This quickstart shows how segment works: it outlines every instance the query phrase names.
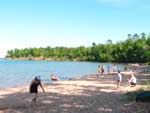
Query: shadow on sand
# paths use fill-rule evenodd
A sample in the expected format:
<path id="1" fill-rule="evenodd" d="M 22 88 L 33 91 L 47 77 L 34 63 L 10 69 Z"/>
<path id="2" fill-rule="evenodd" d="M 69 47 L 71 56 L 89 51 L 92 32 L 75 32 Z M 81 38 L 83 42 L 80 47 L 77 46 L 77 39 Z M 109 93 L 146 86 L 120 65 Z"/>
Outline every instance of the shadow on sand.
<path id="1" fill-rule="evenodd" d="M 32 97 L 28 92 L 21 93 L 21 92 L 14 93 L 5 95 L 0 95 L 0 111 L 6 113 L 136 113 L 146 113 L 150 112 L 150 105 L 148 104 L 139 103 L 131 102 L 130 103 L 122 100 L 123 93 L 119 90 L 116 90 L 115 87 L 111 86 L 103 86 L 87 85 L 83 85 L 77 86 L 75 87 L 80 87 L 79 88 L 73 91 L 69 92 L 69 89 L 66 93 L 63 89 L 65 89 L 62 85 L 62 84 L 57 83 L 59 84 L 50 84 L 47 88 L 47 92 L 45 93 L 39 93 L 38 102 L 35 107 L 31 107 L 30 105 L 30 101 Z M 99 80 L 94 76 L 92 77 L 90 81 L 94 81 L 95 79 L 95 83 L 102 82 L 106 83 L 106 79 L 108 84 L 113 77 L 111 76 Z M 56 85 L 60 88 L 62 89 L 62 92 L 58 93 L 55 92 L 51 92 L 51 89 L 52 85 Z M 87 78 L 83 80 L 88 82 L 90 78 Z M 108 89 L 104 92 L 103 89 Z"/>

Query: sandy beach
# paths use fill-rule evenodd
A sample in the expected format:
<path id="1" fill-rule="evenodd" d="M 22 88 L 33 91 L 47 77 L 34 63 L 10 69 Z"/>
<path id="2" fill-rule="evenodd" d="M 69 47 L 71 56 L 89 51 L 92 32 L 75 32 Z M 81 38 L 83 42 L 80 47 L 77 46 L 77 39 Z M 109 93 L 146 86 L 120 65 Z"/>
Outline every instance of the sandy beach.
<path id="1" fill-rule="evenodd" d="M 114 75 L 98 76 L 96 74 L 92 75 L 87 75 L 83 77 L 70 80 L 66 81 L 59 81 L 51 83 L 43 84 L 44 88 L 46 91 L 46 93 L 43 93 L 41 89 L 39 87 L 39 93 L 38 102 L 36 106 L 32 107 L 30 105 L 30 101 L 32 97 L 29 93 L 29 86 L 23 86 L 14 88 L 0 89 L 0 113 L 146 113 L 150 112 L 150 104 L 148 103 L 142 103 L 130 102 L 123 100 L 123 95 L 127 92 L 136 90 L 142 87 L 141 83 L 145 80 L 150 78 L 150 74 L 140 73 L 136 73 L 135 76 L 137 77 L 138 81 L 138 85 L 135 87 L 129 87 L 126 80 L 129 76 L 129 73 L 122 73 L 123 75 L 123 80 L 120 88 L 118 90 L 116 87 L 116 76 Z"/>

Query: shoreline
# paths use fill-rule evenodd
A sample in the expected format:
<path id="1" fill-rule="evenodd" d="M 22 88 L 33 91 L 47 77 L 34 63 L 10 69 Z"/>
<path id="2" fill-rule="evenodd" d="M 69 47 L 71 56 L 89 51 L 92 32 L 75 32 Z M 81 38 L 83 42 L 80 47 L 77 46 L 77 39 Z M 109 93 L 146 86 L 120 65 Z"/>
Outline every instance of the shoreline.
<path id="1" fill-rule="evenodd" d="M 28 61 L 78 61 L 83 62 L 81 60 L 77 60 L 75 59 L 71 60 L 67 59 L 57 59 L 49 57 L 50 58 L 40 57 L 25 57 L 17 58 L 3 57 L 5 58 L 0 58 L 0 59 L 7 60 L 13 60 Z M 112 62 L 110 63 L 118 64 L 118 63 L 122 64 L 126 64 L 126 66 L 131 67 L 150 67 L 150 65 L 148 65 L 144 63 L 135 63 L 137 62 L 133 63 L 127 62 L 126 63 L 116 62 Z M 88 62 L 98 62 L 100 61 L 87 61 Z M 105 63 L 106 62 L 99 62 L 101 63 Z M 85 61 L 86 63 L 86 59 Z"/>
<path id="2" fill-rule="evenodd" d="M 70 80 L 58 81 L 50 83 L 45 83 L 43 84 L 44 88 L 46 91 L 46 93 L 42 93 L 42 91 L 39 87 L 39 94 L 37 107 L 32 108 L 29 103 L 31 98 L 31 96 L 29 93 L 29 85 L 12 88 L 1 89 L 0 92 L 0 113 L 13 113 L 11 112 L 18 113 L 16 112 L 25 113 L 38 113 L 36 112 L 43 113 L 47 112 L 54 113 L 69 113 L 67 112 L 74 113 L 88 113 L 86 112 L 93 113 L 101 112 L 108 113 L 113 113 L 120 112 L 125 109 L 130 112 L 126 112 L 126 113 L 135 112 L 140 109 L 132 109 L 132 107 L 128 106 L 129 108 L 127 109 L 127 106 L 124 105 L 129 103 L 128 102 L 122 101 L 122 97 L 125 92 L 134 91 L 142 87 L 142 85 L 138 84 L 137 85 L 137 86 L 132 88 L 132 87 L 127 86 L 127 85 L 126 81 L 123 81 L 123 82 L 120 89 L 116 89 L 116 83 L 115 76 L 113 75 L 107 75 L 102 77 L 98 76 L 95 74 L 91 74 L 89 75 L 85 75 L 82 77 L 77 77 L 73 79 Z M 124 79 L 128 78 L 129 73 L 124 73 L 123 75 Z M 136 74 L 137 77 L 145 77 L 145 73 L 138 75 L 139 73 Z M 133 102 L 132 101 L 133 106 L 137 106 L 139 105 Z M 117 102 L 118 103 L 118 107 L 114 106 Z M 145 103 L 141 105 L 144 107 Z M 150 77 L 150 74 L 146 75 Z"/>
<path id="3" fill-rule="evenodd" d="M 68 81 L 82 79 L 93 76 L 97 75 L 97 73 L 91 73 L 91 74 L 76 76 L 77 77 L 72 77 L 64 79 L 59 80 L 61 81 Z M 0 87 L 0 90 L 10 89 L 13 88 L 17 88 L 27 86 L 29 86 L 31 82 L 24 82 L 26 83 L 16 85 L 8 86 Z M 55 82 L 50 79 L 48 80 L 49 79 L 44 80 L 46 79 L 41 79 L 42 83 L 45 84 L 51 84 Z M 104 73 L 103 76 L 114 75 L 118 74 L 116 73 L 118 72 L 112 73 L 114 72 L 111 73 L 107 74 L 109 73 Z M 128 74 L 131 72 L 129 71 L 125 72 L 126 73 L 122 72 L 122 74 Z"/>
<path id="4" fill-rule="evenodd" d="M 71 81 L 80 79 L 84 79 L 92 76 L 96 76 L 99 74 L 97 73 L 91 73 L 91 74 L 76 76 L 78 77 L 72 77 L 58 81 L 52 81 L 50 78 L 49 81 L 44 79 L 41 79 L 42 83 L 45 84 L 52 84 L 56 82 L 67 81 Z M 27 82 L 23 83 L 21 86 L 21 84 L 10 86 L 5 86 L 0 88 L 0 90 L 10 89 L 13 88 L 11 89 L 16 88 L 25 87 L 29 86 L 31 82 Z M 115 75 L 118 73 L 116 72 L 110 72 L 112 73 L 107 74 L 109 73 L 105 73 L 104 72 L 103 77 L 111 75 Z M 122 71 L 121 74 L 126 75 L 130 75 L 131 71 L 130 70 L 128 71 Z M 132 72 L 135 74 L 139 74 L 139 72 Z"/>

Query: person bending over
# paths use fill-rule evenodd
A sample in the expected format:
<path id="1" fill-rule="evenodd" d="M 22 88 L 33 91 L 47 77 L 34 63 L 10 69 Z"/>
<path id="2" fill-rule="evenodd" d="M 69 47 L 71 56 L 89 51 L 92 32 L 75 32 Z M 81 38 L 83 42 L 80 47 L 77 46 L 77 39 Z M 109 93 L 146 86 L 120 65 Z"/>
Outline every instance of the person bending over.
<path id="1" fill-rule="evenodd" d="M 129 86 L 133 87 L 136 86 L 136 78 L 133 73 L 132 75 L 131 73 L 129 80 L 128 78 L 128 82 Z"/>
<path id="2" fill-rule="evenodd" d="M 31 105 L 35 105 L 37 100 L 38 92 L 38 86 L 40 86 L 44 93 L 45 91 L 41 83 L 40 76 L 36 77 L 35 77 L 32 81 L 30 85 L 29 91 L 33 96 L 32 100 L 31 101 Z"/>

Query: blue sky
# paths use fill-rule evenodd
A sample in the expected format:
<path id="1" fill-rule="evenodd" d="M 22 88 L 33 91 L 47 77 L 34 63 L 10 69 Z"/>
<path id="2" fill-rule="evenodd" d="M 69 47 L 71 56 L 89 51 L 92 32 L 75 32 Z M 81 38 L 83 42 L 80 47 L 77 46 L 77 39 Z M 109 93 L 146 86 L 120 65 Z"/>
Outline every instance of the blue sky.
<path id="1" fill-rule="evenodd" d="M 12 49 L 17 48 L 42 47 L 50 46 L 53 47 L 59 46 L 74 47 L 80 46 L 82 45 L 87 46 L 91 46 L 92 42 L 99 43 L 105 43 L 106 39 L 110 39 L 114 42 L 127 39 L 127 34 L 142 33 L 142 32 L 149 33 L 150 17 L 150 0 L 0 0 L 0 57 L 5 57 L 6 51 Z"/>

